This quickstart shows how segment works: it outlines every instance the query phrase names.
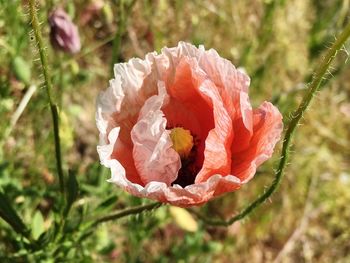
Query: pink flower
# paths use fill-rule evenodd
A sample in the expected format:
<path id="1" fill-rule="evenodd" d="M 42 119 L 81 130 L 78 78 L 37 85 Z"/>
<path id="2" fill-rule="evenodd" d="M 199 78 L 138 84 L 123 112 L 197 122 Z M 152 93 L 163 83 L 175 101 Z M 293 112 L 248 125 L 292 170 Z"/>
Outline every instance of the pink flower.
<path id="1" fill-rule="evenodd" d="M 100 135 L 100 143 L 97 148 L 102 164 L 111 169 L 112 176 L 109 181 L 121 187 L 135 196 L 144 197 L 183 207 L 202 204 L 215 197 L 238 189 L 253 177 L 258 166 L 271 157 L 275 145 L 280 138 L 282 130 L 282 117 L 278 109 L 268 102 L 264 102 L 258 109 L 252 110 L 248 95 L 249 77 L 234 67 L 228 60 L 221 58 L 214 49 L 206 50 L 201 46 L 197 48 L 190 44 L 180 42 L 176 48 L 162 48 L 161 54 L 149 53 L 144 60 L 134 58 L 127 63 L 115 64 L 115 78 L 110 81 L 110 87 L 98 96 L 96 119 Z"/>
<path id="2" fill-rule="evenodd" d="M 80 51 L 81 47 L 80 39 L 77 27 L 73 23 L 67 13 L 61 8 L 57 8 L 50 14 L 48 18 L 51 30 L 50 33 L 50 39 L 53 46 L 66 52 L 72 53 L 76 53 Z"/>

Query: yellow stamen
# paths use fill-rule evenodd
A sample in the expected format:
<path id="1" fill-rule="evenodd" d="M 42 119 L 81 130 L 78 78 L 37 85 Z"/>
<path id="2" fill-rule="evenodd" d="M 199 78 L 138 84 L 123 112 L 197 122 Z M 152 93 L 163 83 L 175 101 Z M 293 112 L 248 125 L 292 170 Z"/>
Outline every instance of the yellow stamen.
<path id="1" fill-rule="evenodd" d="M 188 157 L 190 153 L 193 146 L 193 138 L 190 132 L 190 131 L 180 127 L 178 127 L 171 129 L 170 136 L 170 137 L 173 143 L 173 149 L 179 154 L 181 158 L 184 158 Z"/>

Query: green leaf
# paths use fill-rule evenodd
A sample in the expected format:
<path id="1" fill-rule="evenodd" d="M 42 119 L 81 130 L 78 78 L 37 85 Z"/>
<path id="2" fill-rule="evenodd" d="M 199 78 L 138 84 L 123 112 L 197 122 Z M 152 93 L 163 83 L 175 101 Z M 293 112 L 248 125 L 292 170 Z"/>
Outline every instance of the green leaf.
<path id="1" fill-rule="evenodd" d="M 28 64 L 22 57 L 18 56 L 14 58 L 12 62 L 12 69 L 17 79 L 27 85 L 29 85 L 31 77 L 31 74 L 30 67 Z"/>
<path id="2" fill-rule="evenodd" d="M 67 185 L 67 201 L 65 210 L 64 214 L 66 215 L 68 214 L 71 207 L 75 200 L 77 199 L 78 195 L 79 186 L 74 173 L 70 171 L 69 173 Z"/>
<path id="3" fill-rule="evenodd" d="M 96 212 L 101 212 L 109 209 L 115 205 L 118 199 L 119 198 L 115 195 L 111 195 L 99 204 L 98 205 L 96 209 Z"/>
<path id="4" fill-rule="evenodd" d="M 53 240 L 54 236 L 54 228 L 50 228 L 45 232 L 44 232 L 39 236 L 37 240 L 40 247 L 44 247 L 45 246 L 50 242 Z"/>
<path id="5" fill-rule="evenodd" d="M 29 232 L 29 231 L 10 203 L 7 199 L 4 193 L 0 189 L 0 217 L 10 225 L 16 232 L 21 234 L 27 237 Z"/>
<path id="6" fill-rule="evenodd" d="M 40 235 L 44 232 L 44 220 L 42 215 L 40 211 L 36 211 L 33 218 L 32 223 L 32 235 L 34 239 L 38 239 Z"/>

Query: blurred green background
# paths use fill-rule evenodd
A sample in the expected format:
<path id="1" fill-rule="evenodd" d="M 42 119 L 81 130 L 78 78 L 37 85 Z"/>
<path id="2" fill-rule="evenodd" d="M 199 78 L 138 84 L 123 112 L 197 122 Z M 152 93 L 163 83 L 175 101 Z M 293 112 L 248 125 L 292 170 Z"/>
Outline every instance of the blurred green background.
<path id="1" fill-rule="evenodd" d="M 28 254 L 19 237 L 4 221 L 0 220 L 0 262 L 7 262 L 70 262 L 346 262 L 350 262 L 350 68 L 347 63 L 347 45 L 339 54 L 312 106 L 305 116 L 294 139 L 293 149 L 282 185 L 276 194 L 248 218 L 227 228 L 207 226 L 193 215 L 165 206 L 154 211 L 101 225 L 82 242 L 76 242 L 73 230 L 78 228 L 83 217 L 89 217 L 147 202 L 130 196 L 106 181 L 110 172 L 101 167 L 96 150 L 98 134 L 94 118 L 97 93 L 107 88 L 112 60 L 112 43 L 115 33 L 123 26 L 120 49 L 116 57 L 120 63 L 132 57 L 143 57 L 147 52 L 177 45 L 178 41 L 182 40 L 216 49 L 221 56 L 231 60 L 233 64 L 244 69 L 251 78 L 250 99 L 255 107 L 265 100 L 271 101 L 282 111 L 286 124 L 290 114 L 297 106 L 305 92 L 305 88 L 322 56 L 349 19 L 350 0 L 291 0 L 287 1 L 259 0 L 199 0 L 189 1 L 151 0 L 123 1 L 126 6 L 124 17 L 120 12 L 120 1 L 57 1 L 39 1 L 38 12 L 47 48 L 54 88 L 53 94 L 60 107 L 64 169 L 76 174 L 80 187 L 79 197 L 73 208 L 70 225 L 72 234 L 61 246 L 69 248 L 66 252 Z M 41 73 L 39 57 L 30 25 L 26 1 L 0 1 L 0 186 L 26 224 L 31 225 L 33 237 L 38 239 L 56 220 L 58 187 L 57 183 L 51 118 Z M 263 191 L 273 179 L 273 169 L 279 157 L 281 144 L 278 144 L 273 158 L 262 166 L 253 180 L 239 191 L 214 200 L 200 210 L 211 217 L 228 218 Z M 75 55 L 66 54 L 50 47 L 48 15 L 57 6 L 63 7 L 78 27 L 83 49 Z M 15 114 L 24 98 L 30 98 L 17 122 Z"/>

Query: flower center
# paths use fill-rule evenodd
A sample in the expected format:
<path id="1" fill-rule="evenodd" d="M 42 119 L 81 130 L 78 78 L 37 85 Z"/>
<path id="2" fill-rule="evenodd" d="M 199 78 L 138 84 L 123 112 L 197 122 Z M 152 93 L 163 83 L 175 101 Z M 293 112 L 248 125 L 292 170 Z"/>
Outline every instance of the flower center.
<path id="1" fill-rule="evenodd" d="M 173 143 L 173 149 L 180 155 L 181 159 L 184 159 L 188 157 L 192 149 L 194 144 L 193 140 L 193 136 L 192 136 L 190 131 L 185 129 L 181 127 L 176 127 L 172 129 L 171 128 L 170 137 Z"/>
<path id="2" fill-rule="evenodd" d="M 190 131 L 181 127 L 175 127 L 170 130 L 170 137 L 173 143 L 173 149 L 180 155 L 181 161 L 181 167 L 178 173 L 178 177 L 176 179 L 171 185 L 177 184 L 183 187 L 185 187 L 194 183 L 196 175 L 200 169 L 196 162 L 198 148 L 197 147 L 199 141 L 196 135 L 192 135 Z"/>

